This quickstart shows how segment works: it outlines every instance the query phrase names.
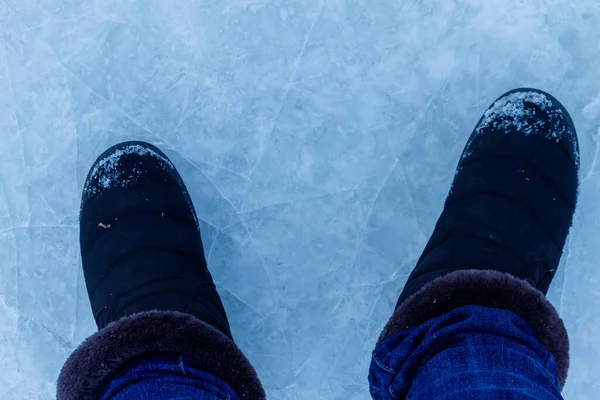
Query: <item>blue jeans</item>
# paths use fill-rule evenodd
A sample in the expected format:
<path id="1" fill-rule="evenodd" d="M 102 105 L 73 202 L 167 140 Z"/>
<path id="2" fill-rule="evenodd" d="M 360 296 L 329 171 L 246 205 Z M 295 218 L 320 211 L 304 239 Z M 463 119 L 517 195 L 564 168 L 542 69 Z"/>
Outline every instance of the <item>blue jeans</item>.
<path id="1" fill-rule="evenodd" d="M 150 353 L 133 359 L 123 366 L 106 387 L 100 400 L 140 400 L 159 399 L 230 400 L 240 400 L 227 383 L 212 375 L 194 367 L 195 360 L 175 353 Z"/>
<path id="2" fill-rule="evenodd" d="M 369 376 L 370 391 L 373 399 L 427 399 L 462 400 L 521 399 L 552 400 L 561 399 L 560 386 L 556 377 L 557 365 L 550 353 L 538 343 L 528 325 L 512 312 L 477 306 L 465 306 L 429 321 L 419 326 L 396 334 L 379 345 L 373 353 Z M 194 360 L 177 354 L 149 354 L 137 358 L 126 364 L 112 380 L 105 390 L 101 400 L 132 399 L 239 399 L 227 383 L 194 367 Z"/>
<path id="3" fill-rule="evenodd" d="M 373 352 L 369 375 L 370 393 L 374 399 L 426 399 L 430 400 L 445 399 L 476 400 L 506 399 L 551 400 L 562 399 L 560 385 L 555 375 L 558 366 L 551 354 L 537 341 L 528 325 L 513 312 L 477 306 L 465 306 L 429 321 L 417 327 L 400 332 L 381 343 Z"/>

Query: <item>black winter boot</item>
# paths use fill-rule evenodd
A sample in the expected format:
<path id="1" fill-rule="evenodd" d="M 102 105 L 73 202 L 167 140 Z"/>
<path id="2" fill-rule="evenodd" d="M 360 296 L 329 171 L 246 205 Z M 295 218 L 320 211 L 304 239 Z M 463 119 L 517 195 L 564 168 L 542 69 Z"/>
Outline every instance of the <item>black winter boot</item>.
<path id="1" fill-rule="evenodd" d="M 559 365 L 558 376 L 564 386 L 568 365 L 568 339 L 563 325 L 555 310 L 544 297 L 556 271 L 573 218 L 577 198 L 579 154 L 575 128 L 567 111 L 555 98 L 544 92 L 532 89 L 518 89 L 507 93 L 494 102 L 482 117 L 468 141 L 459 162 L 453 184 L 433 233 L 399 298 L 394 315 L 383 332 L 380 342 L 402 329 L 413 326 L 463 305 L 480 305 L 511 310 L 527 321 L 540 341 L 553 353 Z"/>
<path id="2" fill-rule="evenodd" d="M 573 122 L 564 107 L 550 95 L 537 90 L 519 89 L 503 95 L 486 111 L 469 139 L 459 162 L 451 190 L 431 238 L 410 277 L 399 299 L 399 305 L 428 282 L 455 270 L 473 269 L 501 271 L 525 280 L 545 294 L 556 271 L 573 217 L 577 196 L 578 174 L 578 143 Z"/>
<path id="3" fill-rule="evenodd" d="M 80 219 L 80 240 L 83 269 L 93 313 L 99 329 L 124 316 L 143 311 L 156 310 L 179 311 L 194 315 L 231 338 L 230 327 L 221 301 L 207 267 L 195 211 L 183 181 L 170 161 L 159 149 L 146 143 L 129 142 L 114 146 L 103 153 L 92 167 L 84 187 Z"/>
<path id="4" fill-rule="evenodd" d="M 80 214 L 80 239 L 83 269 L 92 309 L 99 331 L 80 346 L 71 356 L 61 371 L 58 384 L 58 399 L 95 398 L 115 371 L 127 361 L 144 353 L 161 352 L 182 353 L 196 359 L 204 370 L 224 380 L 243 398 L 255 399 L 264 398 L 264 393 L 253 368 L 233 342 L 225 311 L 207 267 L 195 211 L 185 185 L 170 160 L 157 147 L 141 142 L 127 142 L 115 146 L 103 153 L 93 165 L 85 183 Z"/>

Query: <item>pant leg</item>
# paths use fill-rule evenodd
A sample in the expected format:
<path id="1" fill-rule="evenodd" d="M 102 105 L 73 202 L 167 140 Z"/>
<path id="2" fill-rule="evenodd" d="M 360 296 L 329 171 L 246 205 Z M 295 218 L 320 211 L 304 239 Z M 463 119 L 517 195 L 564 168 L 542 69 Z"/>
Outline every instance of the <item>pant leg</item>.
<path id="1" fill-rule="evenodd" d="M 108 383 L 100 397 L 101 400 L 123 400 L 127 399 L 152 400 L 182 399 L 187 398 L 201 400 L 219 400 L 226 399 L 239 400 L 238 396 L 226 382 L 196 367 L 195 359 L 174 353 L 149 353 L 134 358 L 121 367 Z"/>
<path id="2" fill-rule="evenodd" d="M 88 338 L 72 353 L 63 366 L 57 382 L 57 400 L 96 400 L 100 398 L 147 398 L 155 399 L 158 392 L 163 393 L 169 398 L 168 388 L 180 386 L 193 386 L 201 382 L 200 388 L 211 393 L 214 398 L 249 400 L 264 400 L 266 396 L 256 372 L 246 357 L 230 338 L 192 315 L 174 311 L 147 311 L 124 317 L 106 326 Z M 183 354 L 183 366 L 178 359 L 174 365 L 173 360 L 165 364 L 163 359 L 157 366 L 156 361 L 144 363 L 144 358 L 149 354 Z M 154 390 L 151 397 L 143 397 L 144 389 L 150 387 Z M 214 393 L 225 393 L 226 397 L 214 397 Z M 127 390 L 135 390 L 136 395 L 129 396 Z M 142 373 L 143 379 L 131 369 Z M 194 393 L 191 398 L 203 398 Z"/>
<path id="3" fill-rule="evenodd" d="M 455 309 L 420 325 L 397 333 L 380 343 L 373 353 L 369 376 L 370 391 L 373 399 L 458 399 L 462 400 L 519 399 L 554 400 L 562 399 L 560 383 L 556 375 L 558 366 L 550 352 L 538 342 L 529 326 L 513 312 L 500 309 L 469 305 Z"/>

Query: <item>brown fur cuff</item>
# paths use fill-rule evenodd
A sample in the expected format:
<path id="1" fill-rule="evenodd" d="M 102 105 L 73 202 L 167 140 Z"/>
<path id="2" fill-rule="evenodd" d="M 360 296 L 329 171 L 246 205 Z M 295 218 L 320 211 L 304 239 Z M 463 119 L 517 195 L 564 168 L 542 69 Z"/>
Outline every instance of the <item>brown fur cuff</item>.
<path id="1" fill-rule="evenodd" d="M 70 356 L 63 367 L 59 376 L 57 386 L 57 400 L 96 399 L 112 375 L 127 361 L 146 352 L 170 352 L 181 353 L 195 359 L 203 370 L 227 382 L 241 399 L 259 400 L 267 398 L 253 367 L 234 342 L 218 331 L 191 315 L 172 311 L 150 311 L 131 315 L 110 324 L 87 339 Z"/>
<path id="2" fill-rule="evenodd" d="M 378 344 L 400 331 L 414 327 L 459 307 L 470 305 L 476 305 L 507 310 L 513 312 L 525 321 L 533 331 L 537 339 L 554 357 L 558 365 L 557 377 L 563 388 L 566 381 L 569 364 L 569 339 L 563 322 L 556 310 L 544 296 L 543 294 L 528 283 L 511 275 L 494 271 L 467 270 L 450 273 L 430 282 L 398 307 L 385 327 L 379 339 Z"/>

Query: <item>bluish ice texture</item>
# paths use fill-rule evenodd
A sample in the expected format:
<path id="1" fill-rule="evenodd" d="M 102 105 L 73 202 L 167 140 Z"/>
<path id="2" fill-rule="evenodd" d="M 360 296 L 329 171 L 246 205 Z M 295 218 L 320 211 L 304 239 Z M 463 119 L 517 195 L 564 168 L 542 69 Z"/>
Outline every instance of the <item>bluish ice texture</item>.
<path id="1" fill-rule="evenodd" d="M 535 86 L 556 95 L 571 112 L 579 132 L 581 148 L 581 185 L 578 211 L 561 266 L 549 296 L 566 321 L 572 344 L 572 366 L 564 397 L 581 400 L 596 399 L 600 390 L 600 170 L 597 160 L 600 146 L 600 2 L 593 0 L 399 0 L 0 0 L 0 399 L 53 399 L 59 367 L 74 348 L 95 329 L 81 271 L 78 244 L 79 196 L 90 165 L 105 148 L 122 140 L 144 139 L 162 147 L 180 171 L 191 192 L 201 223 L 209 263 L 229 315 L 235 338 L 256 367 L 271 399 L 368 399 L 367 373 L 371 349 L 435 223 L 463 146 L 482 113 L 499 94 L 519 86 Z"/>

